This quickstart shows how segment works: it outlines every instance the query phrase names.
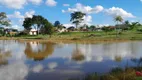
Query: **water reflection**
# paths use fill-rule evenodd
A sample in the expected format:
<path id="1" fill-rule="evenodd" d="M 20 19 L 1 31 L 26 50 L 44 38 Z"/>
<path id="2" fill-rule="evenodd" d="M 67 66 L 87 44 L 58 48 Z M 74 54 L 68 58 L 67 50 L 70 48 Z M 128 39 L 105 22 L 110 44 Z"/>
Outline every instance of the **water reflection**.
<path id="1" fill-rule="evenodd" d="M 85 57 L 81 51 L 78 47 L 78 44 L 76 44 L 76 46 L 75 50 L 73 50 L 72 56 L 72 60 L 78 61 L 82 61 L 86 58 Z"/>
<path id="2" fill-rule="evenodd" d="M 3 51 L 1 48 L 0 50 L 0 65 L 4 65 L 8 64 L 8 58 L 11 57 L 11 52 L 9 51 Z"/>
<path id="3" fill-rule="evenodd" d="M 33 42 L 29 42 L 25 44 L 27 45 L 26 46 L 25 51 L 24 51 L 27 57 L 27 58 L 34 59 L 36 61 L 45 60 L 43 59 L 47 58 L 50 54 L 51 56 L 54 50 L 54 44 L 52 43 L 45 43 Z"/>
<path id="4" fill-rule="evenodd" d="M 132 42 L 114 43 L 94 44 L 66 44 L 62 43 L 58 44 L 42 42 L 25 42 L 17 41 L 7 40 L 5 41 L 0 41 L 0 63 L 3 66 L 0 66 L 0 80 L 41 80 L 48 80 L 46 79 L 53 80 L 66 80 L 71 77 L 78 77 L 88 73 L 91 73 L 95 72 L 102 73 L 107 72 L 113 68 L 116 67 L 121 67 L 121 68 L 125 67 L 128 62 L 129 62 L 129 66 L 141 66 L 142 60 L 141 56 L 142 56 L 141 52 L 142 42 Z M 2 64 L 6 64 L 7 65 L 4 65 Z M 13 72 L 16 71 L 18 72 Z"/>

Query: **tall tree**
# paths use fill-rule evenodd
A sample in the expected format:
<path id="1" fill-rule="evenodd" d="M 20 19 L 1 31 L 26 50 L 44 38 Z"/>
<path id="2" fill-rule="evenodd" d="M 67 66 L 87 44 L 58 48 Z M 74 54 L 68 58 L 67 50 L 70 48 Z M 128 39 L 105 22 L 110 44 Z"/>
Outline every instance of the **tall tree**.
<path id="1" fill-rule="evenodd" d="M 39 15 L 33 15 L 33 17 L 31 18 L 25 18 L 25 21 L 23 23 L 24 28 L 30 30 L 28 29 L 34 28 L 38 30 L 38 35 L 40 30 L 41 31 L 44 31 L 40 33 L 42 33 L 42 34 L 48 33 L 49 33 L 51 29 L 53 28 L 52 24 L 49 22 L 48 21 L 48 20 L 43 17 Z M 50 29 L 49 30 L 49 32 L 47 33 L 47 32 L 46 31 L 47 28 L 52 28 Z M 41 29 L 42 29 L 43 30 L 41 30 Z"/>
<path id="2" fill-rule="evenodd" d="M 114 20 L 117 24 L 118 26 L 119 22 L 121 22 L 119 23 L 123 22 L 123 18 L 120 16 L 116 16 L 114 19 Z M 118 34 L 118 32 L 115 26 L 116 33 L 116 37 Z"/>
<path id="3" fill-rule="evenodd" d="M 118 25 L 119 21 L 120 23 L 123 22 L 123 18 L 120 16 L 116 16 L 114 19 L 115 23 L 116 21 Z"/>
<path id="4" fill-rule="evenodd" d="M 83 17 L 87 14 L 80 12 L 73 12 L 75 13 L 71 13 L 71 17 L 70 21 L 77 26 L 75 27 L 77 28 L 80 23 L 84 20 Z"/>
<path id="5" fill-rule="evenodd" d="M 10 24 L 10 19 L 9 21 L 5 12 L 0 12 L 0 25 L 2 25 L 9 26 Z"/>

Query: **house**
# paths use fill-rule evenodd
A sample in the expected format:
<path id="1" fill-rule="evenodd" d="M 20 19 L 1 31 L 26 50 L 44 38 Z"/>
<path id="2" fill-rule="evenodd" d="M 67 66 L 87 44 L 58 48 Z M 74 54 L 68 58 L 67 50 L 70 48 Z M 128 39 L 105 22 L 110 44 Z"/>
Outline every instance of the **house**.
<path id="1" fill-rule="evenodd" d="M 63 27 L 63 28 L 56 30 L 60 33 L 65 32 L 67 32 L 69 31 L 65 28 L 67 27 Z"/>
<path id="2" fill-rule="evenodd" d="M 35 29 L 31 29 L 29 33 L 31 35 L 37 35 L 38 33 L 39 32 Z"/>

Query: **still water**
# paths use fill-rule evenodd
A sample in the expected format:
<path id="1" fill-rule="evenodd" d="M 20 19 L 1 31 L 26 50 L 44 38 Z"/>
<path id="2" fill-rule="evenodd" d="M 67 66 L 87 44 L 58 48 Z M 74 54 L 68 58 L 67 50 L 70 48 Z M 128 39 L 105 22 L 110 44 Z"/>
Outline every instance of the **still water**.
<path id="1" fill-rule="evenodd" d="M 87 74 L 96 72 L 101 74 L 107 72 L 113 68 L 117 67 L 121 67 L 124 68 L 127 66 L 131 67 L 140 65 L 142 61 L 138 60 L 141 58 L 142 54 L 142 42 L 129 42 L 113 43 L 93 44 L 75 44 L 77 43 L 72 44 L 56 43 L 36 42 L 27 42 L 11 40 L 0 40 L 0 80 L 67 80 L 74 77 L 81 77 Z"/>

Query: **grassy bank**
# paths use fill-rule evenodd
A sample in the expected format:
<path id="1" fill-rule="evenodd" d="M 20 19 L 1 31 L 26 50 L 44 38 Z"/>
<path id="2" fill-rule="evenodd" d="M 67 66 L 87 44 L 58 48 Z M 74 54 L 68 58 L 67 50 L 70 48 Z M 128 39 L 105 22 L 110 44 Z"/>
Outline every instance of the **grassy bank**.
<path id="1" fill-rule="evenodd" d="M 101 32 L 72 32 L 56 33 L 51 36 L 51 37 L 48 35 L 43 35 L 33 36 L 27 35 L 23 36 L 22 34 L 22 36 L 10 37 L 1 37 L 0 39 L 10 39 L 25 40 L 37 40 L 42 41 L 40 40 L 45 41 L 58 42 L 62 41 L 63 42 L 87 42 L 91 43 L 90 42 L 94 43 L 99 42 L 112 42 L 117 41 L 115 42 L 125 41 L 138 40 L 142 40 L 142 32 L 130 31 L 125 31 L 118 35 L 116 35 L 116 32 L 103 32 L 99 31 Z"/>

